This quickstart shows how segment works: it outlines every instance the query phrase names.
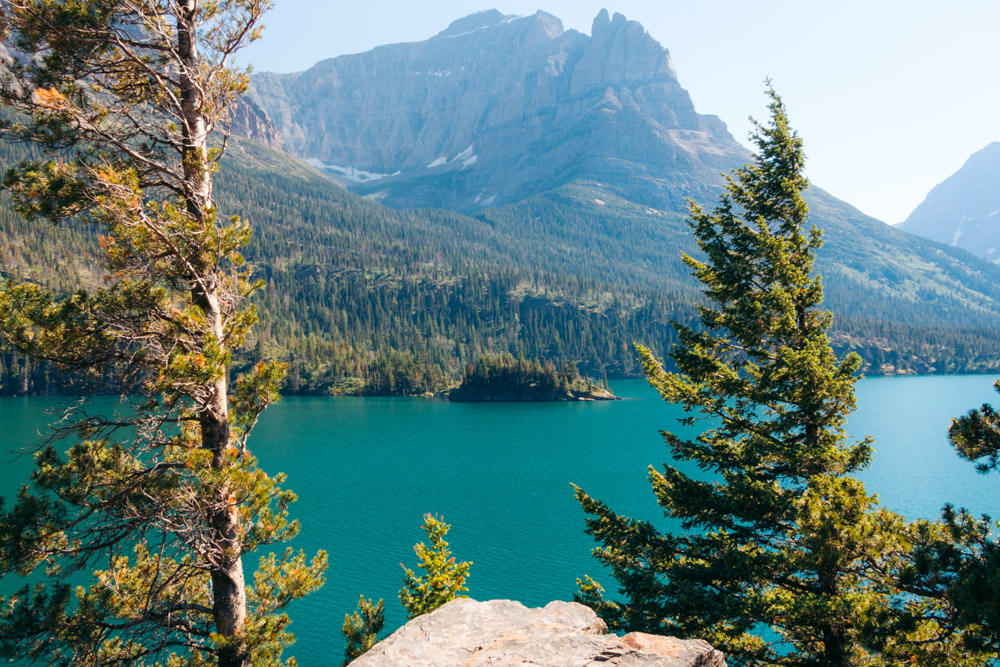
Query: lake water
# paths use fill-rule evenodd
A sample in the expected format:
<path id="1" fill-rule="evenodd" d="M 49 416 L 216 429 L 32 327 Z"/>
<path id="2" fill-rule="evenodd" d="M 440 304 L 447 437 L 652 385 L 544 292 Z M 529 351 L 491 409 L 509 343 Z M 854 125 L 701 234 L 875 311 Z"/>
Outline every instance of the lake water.
<path id="1" fill-rule="evenodd" d="M 321 548 L 330 552 L 330 572 L 324 589 L 291 608 L 298 643 L 290 651 L 304 667 L 338 664 L 342 656 L 341 623 L 360 595 L 386 599 L 387 628 L 395 628 L 406 618 L 396 596 L 402 580 L 401 564 L 416 565 L 412 545 L 424 538 L 420 527 L 424 512 L 438 513 L 453 526 L 448 539 L 458 560 L 473 560 L 468 594 L 476 599 L 513 598 L 532 606 L 573 596 L 576 578 L 589 573 L 613 590 L 613 582 L 589 555 L 594 542 L 583 533 L 584 515 L 572 496 L 572 481 L 619 512 L 663 523 L 646 478 L 646 467 L 670 458 L 658 430 L 675 428 L 679 410 L 662 402 L 643 380 L 615 382 L 612 388 L 626 400 L 615 402 L 529 404 L 470 404 L 421 399 L 340 398 L 289 398 L 265 412 L 251 443 L 266 471 L 288 473 L 287 486 L 300 495 L 292 511 L 304 526 L 294 545 L 312 553 Z M 858 387 L 859 409 L 848 422 L 852 436 L 875 435 L 876 462 L 863 476 L 869 490 L 878 493 L 884 505 L 911 518 L 936 518 L 945 502 L 1000 517 L 1000 479 L 980 475 L 949 446 L 945 433 L 950 419 L 996 397 L 990 375 L 877 378 L 863 380 Z M 34 441 L 53 399 L 0 398 L 0 448 L 8 450 Z M 0 473 L 0 490 L 8 499 L 30 472 L 31 461 L 6 457 Z M 251 556 L 245 564 L 252 571 L 257 559 Z"/>

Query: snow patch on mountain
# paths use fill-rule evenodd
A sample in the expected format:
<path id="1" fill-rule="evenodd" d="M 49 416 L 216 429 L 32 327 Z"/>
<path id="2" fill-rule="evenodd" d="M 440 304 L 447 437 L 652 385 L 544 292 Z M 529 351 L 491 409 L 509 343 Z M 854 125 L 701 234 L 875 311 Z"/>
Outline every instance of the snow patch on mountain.
<path id="1" fill-rule="evenodd" d="M 438 35 L 438 37 L 445 38 L 453 38 L 471 34 L 484 30 L 525 18 L 525 17 L 517 15 L 504 15 L 501 21 L 478 26 L 471 30 L 451 34 L 447 34 L 447 31 Z M 479 15 L 490 13 L 493 11 L 480 11 L 467 18 L 474 18 Z"/>
<path id="2" fill-rule="evenodd" d="M 352 166 L 345 166 L 327 163 L 315 158 L 308 158 L 305 161 L 312 166 L 333 173 L 353 182 L 360 183 L 367 183 L 388 177 L 398 175 L 402 172 L 387 173 L 373 172 L 358 169 Z"/>
<path id="3" fill-rule="evenodd" d="M 963 215 L 959 222 L 958 226 L 953 235 L 951 246 L 957 246 L 957 244 L 964 232 L 963 225 L 967 220 L 967 216 Z"/>

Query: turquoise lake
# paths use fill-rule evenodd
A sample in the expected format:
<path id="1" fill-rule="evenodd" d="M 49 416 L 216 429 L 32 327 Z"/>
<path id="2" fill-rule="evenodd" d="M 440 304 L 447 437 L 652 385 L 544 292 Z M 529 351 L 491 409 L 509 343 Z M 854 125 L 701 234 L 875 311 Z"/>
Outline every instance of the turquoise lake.
<path id="1" fill-rule="evenodd" d="M 468 594 L 477 599 L 512 598 L 533 606 L 573 596 L 576 578 L 588 573 L 613 590 L 613 583 L 590 556 L 593 540 L 583 532 L 585 517 L 572 497 L 571 481 L 626 515 L 664 522 L 646 480 L 646 467 L 669 460 L 659 429 L 675 429 L 680 410 L 664 403 L 643 380 L 613 382 L 612 389 L 626 400 L 615 402 L 530 404 L 470 404 L 421 399 L 342 398 L 288 398 L 265 412 L 251 442 L 266 471 L 288 473 L 287 486 L 300 495 L 292 511 L 304 526 L 294 545 L 310 552 L 325 548 L 330 554 L 330 572 L 324 589 L 290 609 L 298 642 L 290 652 L 305 667 L 339 664 L 342 657 L 340 626 L 360 595 L 386 599 L 387 629 L 400 625 L 405 617 L 396 597 L 403 578 L 400 563 L 415 566 L 412 545 L 423 539 L 422 514 L 436 512 L 453 526 L 448 538 L 457 559 L 473 561 Z M 875 464 L 862 476 L 870 491 L 878 493 L 884 505 L 911 518 L 935 518 L 945 502 L 1000 517 L 1000 478 L 980 475 L 950 447 L 945 434 L 950 419 L 996 397 L 991 375 L 876 378 L 863 380 L 858 387 L 859 410 L 848 421 L 851 436 L 875 435 Z M 35 441 L 53 399 L 0 398 L 0 448 L 8 451 Z M 8 499 L 30 472 L 31 461 L 4 455 L 0 490 Z M 246 559 L 247 570 L 255 569 L 255 556 Z"/>

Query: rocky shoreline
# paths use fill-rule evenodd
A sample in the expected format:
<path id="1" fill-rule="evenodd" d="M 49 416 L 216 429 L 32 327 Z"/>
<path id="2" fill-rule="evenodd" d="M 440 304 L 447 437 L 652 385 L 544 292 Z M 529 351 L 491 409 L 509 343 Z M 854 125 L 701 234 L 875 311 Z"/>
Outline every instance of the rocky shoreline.
<path id="1" fill-rule="evenodd" d="M 463 392 L 457 392 L 453 389 L 442 393 L 440 397 L 455 402 L 553 402 L 576 401 L 612 401 L 621 400 L 608 389 L 598 388 L 591 390 L 569 390 L 557 392 L 535 392 L 529 388 L 524 390 L 510 393 L 490 392 L 479 392 L 475 393 Z"/>

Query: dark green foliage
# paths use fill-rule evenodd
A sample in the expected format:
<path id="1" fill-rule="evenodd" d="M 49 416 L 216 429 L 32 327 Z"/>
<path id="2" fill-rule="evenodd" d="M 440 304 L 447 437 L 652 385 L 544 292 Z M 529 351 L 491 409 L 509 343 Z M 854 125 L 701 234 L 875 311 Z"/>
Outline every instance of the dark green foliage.
<path id="1" fill-rule="evenodd" d="M 705 259 L 684 258 L 706 291 L 698 328 L 677 324 L 680 343 L 671 355 L 679 372 L 667 373 L 648 349 L 639 347 L 648 379 L 667 401 L 683 405 L 692 416 L 681 421 L 686 427 L 707 420 L 706 430 L 694 438 L 663 432 L 675 461 L 695 463 L 702 474 L 695 476 L 671 465 L 649 470 L 654 492 L 673 527 L 664 533 L 649 523 L 622 517 L 578 488 L 576 496 L 589 516 L 586 529 L 601 545 L 594 554 L 612 570 L 625 600 L 607 601 L 595 581 L 582 580 L 579 598 L 603 614 L 612 628 L 702 637 L 724 652 L 732 665 L 851 665 L 892 664 L 899 655 L 887 630 L 908 603 L 887 573 L 906 548 L 901 518 L 881 509 L 853 475 L 870 464 L 871 441 L 847 443 L 843 427 L 855 404 L 854 387 L 862 360 L 853 353 L 838 361 L 827 336 L 832 316 L 819 308 L 824 293 L 818 276 L 813 275 L 814 256 L 822 241 L 818 228 L 807 226 L 801 141 L 789 127 L 781 99 L 770 89 L 770 124 L 756 127 L 757 160 L 735 172 L 711 214 L 692 204 L 690 221 Z M 906 630 L 924 633 L 928 627 L 913 625 Z"/>
<path id="2" fill-rule="evenodd" d="M 908 592 L 934 602 L 919 610 L 923 617 L 931 618 L 969 655 L 984 654 L 994 662 L 1000 655 L 1000 545 L 997 540 L 997 524 L 986 516 L 977 518 L 963 509 L 958 511 L 949 505 L 944 508 L 941 522 L 919 521 L 910 527 L 911 551 L 899 573 L 900 585 Z"/>
<path id="3" fill-rule="evenodd" d="M 351 614 L 346 614 L 342 630 L 347 642 L 345 649 L 345 658 L 342 665 L 346 667 L 349 663 L 362 655 L 372 648 L 378 640 L 378 634 L 382 631 L 385 622 L 384 613 L 384 603 L 381 599 L 376 603 L 365 599 L 363 595 L 359 598 L 357 610 Z"/>
<path id="4" fill-rule="evenodd" d="M 505 354 L 484 357 L 467 368 L 460 385 L 449 393 L 449 399 L 459 401 L 525 401 L 570 400 L 576 397 L 600 393 L 607 394 L 594 383 L 581 377 L 573 364 L 563 364 L 558 368 L 551 362 L 542 363 L 537 360 L 528 360 Z"/>
<path id="5" fill-rule="evenodd" d="M 484 355 L 504 353 L 561 364 L 574 363 L 589 377 L 636 377 L 642 372 L 628 341 L 641 340 L 661 356 L 677 341 L 670 319 L 696 326 L 697 283 L 685 272 L 680 253 L 694 250 L 679 215 L 644 208 L 594 190 L 595 184 L 574 185 L 472 218 L 442 211 L 395 211 L 358 198 L 287 157 L 235 138 L 216 178 L 219 206 L 244 211 L 256 230 L 245 253 L 266 287 L 254 297 L 262 320 L 249 339 L 251 353 L 236 353 L 237 370 L 268 357 L 290 363 L 283 392 L 388 394 L 436 392 L 459 380 L 465 368 Z M 975 372 L 998 368 L 992 344 L 997 317 L 988 307 L 968 307 L 976 297 L 960 290 L 950 295 L 902 293 L 921 280 L 910 270 L 888 274 L 879 257 L 917 265 L 954 258 L 920 255 L 928 250 L 914 242 L 911 256 L 893 256 L 901 235 L 844 207 L 831 212 L 846 235 L 855 227 L 873 239 L 874 257 L 864 249 L 841 253 L 827 272 L 830 300 L 840 314 L 832 340 L 837 351 L 858 351 L 870 372 Z M 55 229 L 30 227 L 0 207 L 0 275 L 25 276 L 64 292 L 101 282 L 86 236 L 97 237 L 89 228 Z M 28 365 L 28 392 L 52 390 L 51 372 Z M 19 374 L 0 385 L 0 392 L 21 391 Z M 0 158 L 14 162 L 23 155 L 10 146 L 0 148 Z M 971 279 L 955 268 L 946 277 L 953 286 Z M 992 274 L 982 274 L 977 289 L 986 290 Z M 865 288 L 854 281 L 859 272 L 869 274 Z M 903 287 L 877 287 L 879 281 L 897 281 Z M 605 208 L 593 204 L 595 195 L 608 199 Z"/>
<path id="6" fill-rule="evenodd" d="M 990 404 L 984 404 L 978 409 L 974 409 L 964 416 L 954 419 L 949 429 L 949 438 L 959 454 L 970 461 L 976 462 L 977 471 L 985 474 L 992 470 L 1000 469 L 1000 416 Z M 995 388 L 1000 393 L 1000 382 L 996 382 Z"/>
<path id="7" fill-rule="evenodd" d="M 934 610 L 948 626 L 960 632 L 960 640 L 969 652 L 984 651 L 995 657 L 1000 656 L 1000 543 L 998 539 L 998 524 L 987 516 L 978 518 L 963 509 L 957 511 L 950 505 L 945 507 L 941 522 L 918 522 L 911 528 L 913 549 L 900 577 L 904 586 L 912 592 L 941 602 L 940 607 Z M 953 420 L 948 433 L 953 445 L 961 456 L 975 463 L 977 471 L 983 474 L 1000 469 L 1000 417 L 991 404 L 983 404 L 980 408 L 971 410 L 968 414 Z M 995 386 L 1000 391 L 1000 381 Z"/>

